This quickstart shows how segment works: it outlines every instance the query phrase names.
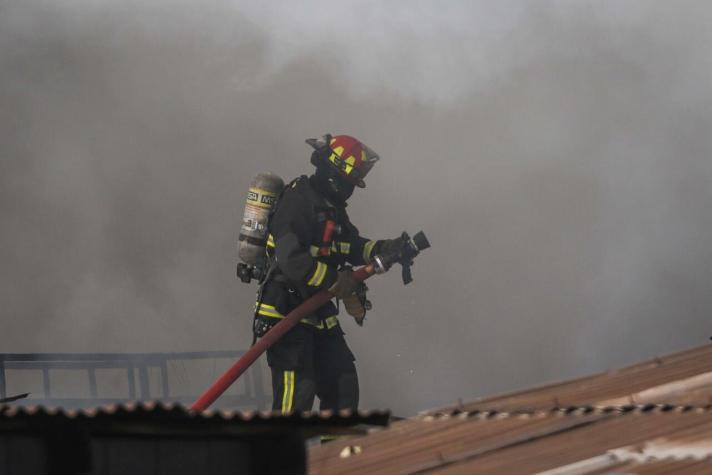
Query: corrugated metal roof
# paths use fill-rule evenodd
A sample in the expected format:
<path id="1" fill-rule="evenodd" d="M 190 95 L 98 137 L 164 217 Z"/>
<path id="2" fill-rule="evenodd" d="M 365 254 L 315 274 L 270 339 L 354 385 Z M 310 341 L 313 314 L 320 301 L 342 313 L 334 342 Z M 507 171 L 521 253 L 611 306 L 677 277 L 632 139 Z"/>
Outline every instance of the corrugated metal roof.
<path id="1" fill-rule="evenodd" d="M 351 428 L 358 425 L 364 426 L 384 426 L 388 424 L 390 416 L 389 411 L 358 411 L 296 413 L 284 415 L 274 412 L 247 412 L 228 410 L 210 410 L 202 412 L 191 411 L 188 407 L 174 403 L 150 402 L 138 402 L 79 409 L 67 409 L 38 406 L 0 406 L 0 430 L 4 427 L 16 427 L 21 424 L 40 424 L 49 421 L 68 421 L 103 430 L 109 428 L 129 432 L 138 424 L 142 425 L 142 430 L 156 432 L 179 432 L 186 428 L 193 430 L 202 427 L 229 433 L 250 432 L 260 428 L 273 428 L 288 427 L 321 433 L 355 433 Z M 363 434 L 363 429 L 355 432 Z"/>
<path id="2" fill-rule="evenodd" d="M 381 410 L 363 411 L 356 412 L 348 410 L 336 412 L 329 411 L 282 414 L 278 412 L 266 411 L 243 411 L 219 409 L 210 409 L 200 412 L 193 411 L 183 405 L 175 403 L 137 401 L 137 402 L 107 405 L 92 408 L 69 409 L 38 406 L 0 406 L 0 418 L 43 415 L 70 418 L 95 418 L 105 416 L 127 415 L 139 414 L 143 416 L 158 417 L 168 415 L 200 419 L 238 420 L 248 422 L 255 420 L 367 420 L 381 421 L 390 417 L 390 412 Z"/>
<path id="3" fill-rule="evenodd" d="M 389 429 L 371 431 L 369 435 L 341 440 L 310 449 L 310 473 L 346 474 L 367 473 L 395 474 L 400 473 L 532 473 L 540 471 L 554 475 L 566 473 L 606 473 L 612 471 L 626 471 L 634 473 L 689 473 L 712 473 L 712 377 L 712 346 L 705 346 L 621 369 L 574 380 L 429 411 L 414 418 L 394 423 Z"/>
<path id="4" fill-rule="evenodd" d="M 462 410 L 469 411 L 477 409 L 529 409 L 598 404 L 607 401 L 617 400 L 619 404 L 632 403 L 709 404 L 712 400 L 712 344 L 663 357 L 658 357 L 635 365 L 590 376 L 531 389 L 487 398 L 460 405 L 455 405 L 444 408 L 438 411 Z M 701 379 L 696 387 L 684 387 L 682 392 L 668 386 L 666 391 L 664 386 L 696 377 Z M 650 392 L 641 396 L 642 392 L 659 387 L 659 393 Z M 703 375 L 710 377 L 705 382 Z"/>

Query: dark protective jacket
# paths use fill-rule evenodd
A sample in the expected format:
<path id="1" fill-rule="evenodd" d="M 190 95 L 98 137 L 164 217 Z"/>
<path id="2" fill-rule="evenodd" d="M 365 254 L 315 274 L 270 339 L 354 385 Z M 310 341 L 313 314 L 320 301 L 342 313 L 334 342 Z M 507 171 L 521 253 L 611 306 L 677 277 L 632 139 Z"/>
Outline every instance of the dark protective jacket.
<path id="1" fill-rule="evenodd" d="M 337 277 L 337 269 L 347 263 L 357 266 L 369 263 L 372 256 L 377 253 L 382 241 L 373 241 L 359 236 L 359 231 L 349 220 L 345 207 L 331 204 L 319 190 L 313 177 L 302 176 L 288 185 L 278 202 L 274 213 L 270 220 L 267 250 L 270 259 L 275 259 L 276 266 L 264 284 L 256 309 L 256 329 L 268 327 L 276 323 L 305 300 L 319 291 L 331 287 Z M 330 301 L 308 317 L 302 320 L 303 324 L 322 330 L 330 330 L 338 327 L 338 310 L 334 302 Z M 328 220 L 336 224 L 330 242 L 323 242 Z"/>

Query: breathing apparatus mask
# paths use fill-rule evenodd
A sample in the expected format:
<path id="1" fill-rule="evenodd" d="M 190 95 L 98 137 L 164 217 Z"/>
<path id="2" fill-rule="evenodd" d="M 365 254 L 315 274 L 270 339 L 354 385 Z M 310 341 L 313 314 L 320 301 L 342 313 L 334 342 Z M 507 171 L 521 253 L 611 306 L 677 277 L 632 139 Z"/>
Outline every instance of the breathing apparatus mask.
<path id="1" fill-rule="evenodd" d="M 355 189 L 355 185 L 347 181 L 332 167 L 325 162 L 326 157 L 322 156 L 325 152 L 316 150 L 312 155 L 311 161 L 316 167 L 314 178 L 315 184 L 319 190 L 323 192 L 330 201 L 340 205 L 344 204 L 352 195 Z"/>

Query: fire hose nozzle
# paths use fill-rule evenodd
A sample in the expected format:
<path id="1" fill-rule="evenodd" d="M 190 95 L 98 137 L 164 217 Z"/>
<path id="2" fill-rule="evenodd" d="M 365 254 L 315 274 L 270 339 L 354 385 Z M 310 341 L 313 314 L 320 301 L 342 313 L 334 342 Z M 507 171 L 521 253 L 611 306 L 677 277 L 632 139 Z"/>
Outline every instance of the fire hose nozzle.
<path id="1" fill-rule="evenodd" d="M 413 236 L 412 241 L 413 245 L 419 252 L 428 248 L 431 246 L 428 240 L 423 231 L 420 231 Z"/>
<path id="2" fill-rule="evenodd" d="M 404 243 L 402 248 L 391 253 L 374 256 L 373 261 L 374 269 L 377 274 L 382 274 L 386 272 L 396 263 L 400 263 L 403 268 L 402 277 L 405 286 L 412 281 L 411 268 L 413 264 L 413 260 L 421 251 L 430 247 L 430 243 L 422 230 L 411 238 L 407 232 L 403 232 L 401 236 Z"/>
<path id="3" fill-rule="evenodd" d="M 376 274 L 383 274 L 387 272 L 388 271 L 388 267 L 386 265 L 384 260 L 380 255 L 376 255 L 375 257 L 374 255 L 373 261 L 374 269 Z"/>

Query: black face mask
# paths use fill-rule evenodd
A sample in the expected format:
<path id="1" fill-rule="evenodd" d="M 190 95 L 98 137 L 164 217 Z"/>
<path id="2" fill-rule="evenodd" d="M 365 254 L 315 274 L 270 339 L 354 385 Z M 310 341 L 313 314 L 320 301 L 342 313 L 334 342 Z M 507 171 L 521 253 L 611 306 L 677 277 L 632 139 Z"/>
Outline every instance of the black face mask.
<path id="1" fill-rule="evenodd" d="M 323 193 L 329 200 L 338 205 L 344 205 L 354 192 L 355 186 L 344 179 L 332 167 L 324 166 L 318 166 L 316 172 L 313 176 L 315 185 L 319 191 Z"/>

